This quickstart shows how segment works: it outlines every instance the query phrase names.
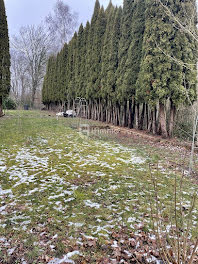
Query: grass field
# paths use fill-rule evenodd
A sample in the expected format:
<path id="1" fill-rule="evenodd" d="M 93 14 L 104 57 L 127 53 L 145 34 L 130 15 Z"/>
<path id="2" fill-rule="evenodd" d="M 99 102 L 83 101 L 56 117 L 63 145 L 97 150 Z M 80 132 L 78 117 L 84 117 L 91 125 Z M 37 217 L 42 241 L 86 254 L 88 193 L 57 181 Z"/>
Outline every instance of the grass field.
<path id="1" fill-rule="evenodd" d="M 9 111 L 6 117 L 0 119 L 0 263 L 64 263 L 119 263 L 133 263 L 117 261 L 116 256 L 112 257 L 112 251 L 116 246 L 116 240 L 115 235 L 124 229 L 125 235 L 139 232 L 152 233 L 152 224 L 150 219 L 151 207 L 148 200 L 153 196 L 154 191 L 149 168 L 149 163 L 152 168 L 152 173 L 157 178 L 158 193 L 163 205 L 162 211 L 165 220 L 174 199 L 174 191 L 175 173 L 180 178 L 180 173 L 166 167 L 166 160 L 156 158 L 155 149 L 144 147 L 136 144 L 128 146 L 111 140 L 106 136 L 101 138 L 87 135 L 76 129 L 79 123 L 78 119 L 57 118 L 41 112 L 31 111 Z M 197 191 L 197 185 L 185 177 L 183 184 L 183 209 L 188 210 L 193 193 Z M 192 220 L 192 235 L 196 236 L 198 210 L 198 204 L 196 203 Z M 81 124 L 87 121 L 81 120 Z M 104 257 L 109 260 L 105 262 Z M 166 223 L 168 227 L 171 223 Z"/>

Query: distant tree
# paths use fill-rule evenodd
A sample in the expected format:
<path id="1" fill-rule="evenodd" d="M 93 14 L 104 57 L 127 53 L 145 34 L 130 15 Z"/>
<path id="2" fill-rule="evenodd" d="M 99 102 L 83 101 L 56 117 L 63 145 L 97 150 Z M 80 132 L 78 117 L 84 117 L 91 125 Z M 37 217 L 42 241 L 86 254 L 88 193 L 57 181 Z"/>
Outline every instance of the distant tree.
<path id="1" fill-rule="evenodd" d="M 37 91 L 39 90 L 42 83 L 46 68 L 46 64 L 53 45 L 52 40 L 46 32 L 44 26 L 41 24 L 37 26 L 27 26 L 21 28 L 18 36 L 13 37 L 12 45 L 13 49 L 22 54 L 26 61 L 27 68 L 27 72 L 30 80 L 31 98 L 32 105 L 34 105 L 35 96 Z"/>
<path id="2" fill-rule="evenodd" d="M 47 64 L 47 68 L 45 77 L 43 82 L 42 97 L 43 103 L 47 105 L 49 108 L 50 103 L 54 103 L 53 96 L 54 90 L 53 92 L 54 85 L 55 67 L 56 60 L 55 56 L 50 56 Z"/>
<path id="3" fill-rule="evenodd" d="M 2 104 L 3 102 L 3 97 L 9 94 L 10 86 L 10 62 L 9 43 L 8 28 L 7 23 L 7 19 L 5 9 L 4 0 L 0 0 L 0 118 L 3 114 Z"/>
<path id="4" fill-rule="evenodd" d="M 52 38 L 53 38 L 54 44 L 55 52 L 59 51 L 63 46 L 63 45 L 69 41 L 77 25 L 77 17 L 78 19 L 77 13 L 72 13 L 70 7 L 61 0 L 57 0 L 56 4 L 54 5 L 53 12 L 48 15 L 45 20 L 49 31 Z"/>
<path id="5" fill-rule="evenodd" d="M 13 98 L 19 103 L 24 104 L 26 100 L 26 96 L 29 94 L 30 84 L 30 80 L 28 72 L 28 66 L 26 58 L 22 52 L 14 50 L 11 50 L 11 62 L 12 60 L 11 67 L 11 88 L 10 93 Z"/>

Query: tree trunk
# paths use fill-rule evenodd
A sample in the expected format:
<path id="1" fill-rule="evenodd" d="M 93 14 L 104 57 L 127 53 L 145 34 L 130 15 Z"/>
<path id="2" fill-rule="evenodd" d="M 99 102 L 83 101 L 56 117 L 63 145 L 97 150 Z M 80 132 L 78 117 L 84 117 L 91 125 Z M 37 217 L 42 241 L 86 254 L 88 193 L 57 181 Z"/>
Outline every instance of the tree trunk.
<path id="1" fill-rule="evenodd" d="M 155 135 L 157 131 L 156 118 L 156 112 L 157 114 L 156 106 L 152 112 L 152 131 L 154 135 Z"/>
<path id="2" fill-rule="evenodd" d="M 163 138 L 167 138 L 168 136 L 166 124 L 166 119 L 165 108 L 164 104 L 160 103 L 159 106 L 159 119 L 161 134 Z"/>
<path id="3" fill-rule="evenodd" d="M 143 130 L 144 123 L 145 109 L 145 103 L 143 103 L 143 106 L 141 115 L 139 125 L 139 129 L 142 130 Z"/>
<path id="4" fill-rule="evenodd" d="M 139 130 L 139 104 L 140 103 L 136 104 L 136 111 L 135 115 L 136 125 L 135 125 L 137 130 L 138 128 Z"/>
<path id="5" fill-rule="evenodd" d="M 128 125 L 128 123 L 127 120 L 128 122 L 127 117 L 127 102 L 125 102 L 123 106 L 123 127 L 127 127 Z"/>
<path id="6" fill-rule="evenodd" d="M 173 103 L 171 99 L 170 110 L 170 115 L 169 130 L 169 137 L 172 137 L 173 136 L 173 132 L 175 120 L 176 108 Z"/>
<path id="7" fill-rule="evenodd" d="M 3 99 L 1 95 L 0 97 L 0 117 L 4 116 L 3 115 Z"/>
<path id="8" fill-rule="evenodd" d="M 146 105 L 146 129 L 148 129 L 149 123 L 149 111 L 147 103 Z"/>
<path id="9" fill-rule="evenodd" d="M 129 111 L 128 122 L 128 126 L 131 130 L 132 126 L 132 114 L 133 116 L 132 109 L 132 103 L 130 99 L 129 102 Z"/>
<path id="10" fill-rule="evenodd" d="M 134 128 L 134 124 L 136 112 L 136 102 L 134 98 L 133 98 L 132 102 L 133 106 L 132 111 L 131 124 L 132 128 Z"/>

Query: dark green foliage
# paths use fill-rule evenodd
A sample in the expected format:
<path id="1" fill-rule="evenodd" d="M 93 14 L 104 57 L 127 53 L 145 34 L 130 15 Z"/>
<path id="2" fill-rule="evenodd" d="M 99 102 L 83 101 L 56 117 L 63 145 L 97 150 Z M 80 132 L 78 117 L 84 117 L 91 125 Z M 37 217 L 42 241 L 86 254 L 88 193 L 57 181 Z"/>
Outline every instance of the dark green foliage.
<path id="1" fill-rule="evenodd" d="M 73 107 L 76 97 L 83 97 L 87 99 L 88 103 L 87 117 L 123 126 L 134 127 L 160 133 L 164 136 L 172 135 L 175 115 L 179 106 L 191 103 L 196 99 L 196 77 L 197 43 L 193 37 L 181 30 L 173 21 L 159 1 L 147 0 L 124 0 L 123 8 L 113 7 L 111 0 L 106 10 L 96 1 L 91 23 L 87 22 L 85 27 L 81 24 L 78 31 L 56 56 L 49 59 L 47 70 L 43 86 L 43 102 L 49 106 L 61 105 L 67 108 Z M 195 0 L 161 0 L 181 22 L 185 22 L 186 17 L 190 17 L 192 13 L 192 2 L 195 6 Z M 196 31 L 196 19 L 191 19 L 191 30 Z M 170 124 L 167 129 L 166 123 Z"/>
<path id="2" fill-rule="evenodd" d="M 134 9 L 135 5 L 134 0 L 124 0 L 121 24 L 121 36 L 119 44 L 119 62 L 117 71 L 116 75 L 117 79 L 117 96 L 120 102 L 126 101 L 128 98 L 129 94 L 127 90 L 127 87 L 124 85 L 125 75 L 127 68 L 127 64 L 126 64 L 128 57 L 128 52 L 133 38 L 132 31 L 132 25 Z"/>
<path id="3" fill-rule="evenodd" d="M 134 95 L 135 95 L 136 89 L 136 83 L 140 69 L 140 65 L 142 57 L 142 48 L 145 25 L 145 2 L 143 1 L 135 1 L 133 6 L 133 10 L 131 28 L 131 33 L 132 37 L 130 45 L 128 50 L 126 63 L 125 64 L 125 70 L 123 78 L 123 84 L 124 90 L 128 92 L 127 93 L 130 98 Z"/>
<path id="4" fill-rule="evenodd" d="M 3 101 L 3 108 L 9 110 L 15 110 L 17 108 L 17 104 L 16 103 L 12 98 L 8 97 L 6 97 Z"/>
<path id="5" fill-rule="evenodd" d="M 102 51 L 104 39 L 104 35 L 106 27 L 106 17 L 105 12 L 103 7 L 97 11 L 99 12 L 95 14 L 97 18 L 93 18 L 92 21 L 95 22 L 91 24 L 91 32 L 93 32 L 92 37 L 92 47 L 89 54 L 90 58 L 90 62 L 91 62 L 89 71 L 90 75 L 88 86 L 89 94 L 89 98 L 95 99 L 99 99 L 99 98 L 101 94 L 101 88 L 100 84 L 101 80 L 102 60 Z"/>
<path id="6" fill-rule="evenodd" d="M 144 57 L 142 61 L 141 70 L 139 77 L 139 83 L 137 93 L 138 98 L 143 98 L 149 104 L 155 106 L 158 101 L 165 102 L 169 95 L 170 89 L 169 91 L 168 82 L 170 81 L 171 69 L 171 62 L 167 55 L 165 57 L 164 53 L 170 54 L 171 48 L 170 41 L 174 36 L 174 31 L 172 25 L 169 21 L 169 18 L 164 11 L 159 2 L 150 0 L 147 0 L 147 5 L 145 30 L 143 47 L 143 51 Z"/>
<path id="7" fill-rule="evenodd" d="M 108 84 L 108 72 L 112 62 L 110 59 L 111 49 L 111 44 L 110 46 L 111 41 L 114 23 L 115 11 L 113 6 L 111 2 L 110 3 L 108 7 L 105 12 L 105 13 L 107 17 L 107 25 L 104 37 L 103 49 L 102 54 L 102 59 L 101 80 L 101 97 L 103 100 L 107 100 L 109 96 L 110 92 L 110 88 Z"/>
<path id="8" fill-rule="evenodd" d="M 6 15 L 5 10 L 4 0 L 0 0 L 0 117 L 2 114 L 2 98 L 7 95 L 9 94 L 10 86 L 10 62 L 9 43 L 8 28 L 7 23 L 7 19 Z"/>

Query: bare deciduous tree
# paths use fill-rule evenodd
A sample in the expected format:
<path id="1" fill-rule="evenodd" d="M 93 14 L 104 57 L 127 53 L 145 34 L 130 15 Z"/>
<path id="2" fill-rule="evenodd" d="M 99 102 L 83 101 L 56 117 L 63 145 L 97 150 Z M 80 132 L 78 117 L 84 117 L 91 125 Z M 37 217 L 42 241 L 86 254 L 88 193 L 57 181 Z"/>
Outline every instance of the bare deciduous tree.
<path id="1" fill-rule="evenodd" d="M 31 96 L 31 101 L 33 106 L 36 94 L 39 90 L 41 86 L 45 72 L 46 64 L 50 54 L 56 53 L 63 47 L 64 43 L 68 41 L 73 33 L 77 23 L 77 14 L 71 12 L 70 7 L 61 0 L 57 0 L 52 13 L 47 16 L 45 24 L 41 24 L 37 26 L 27 26 L 21 28 L 18 35 L 13 37 L 11 43 L 12 51 L 12 91 L 11 91 L 15 98 L 19 99 L 22 103 L 24 100 L 24 96 L 27 91 L 30 90 Z"/>
<path id="2" fill-rule="evenodd" d="M 11 69 L 11 91 L 10 91 L 13 98 L 17 101 L 21 103 L 25 103 L 25 95 L 27 94 L 30 82 L 28 72 L 28 66 L 26 58 L 25 58 L 23 53 L 20 52 L 15 50 L 11 50 L 11 62 L 12 60 Z"/>
<path id="3" fill-rule="evenodd" d="M 61 0 L 57 0 L 57 1 L 53 9 L 53 13 L 50 13 L 46 18 L 46 22 L 47 26 L 52 38 L 53 38 L 55 46 L 57 50 L 56 51 L 63 47 L 64 44 L 69 40 L 73 33 L 77 25 L 77 14 L 71 12 L 70 7 Z"/>
<path id="4" fill-rule="evenodd" d="M 45 73 L 46 63 L 48 59 L 48 56 L 51 50 L 52 45 L 52 41 L 49 34 L 46 32 L 45 28 L 42 24 L 38 26 L 32 26 L 22 27 L 19 32 L 19 36 L 14 36 L 12 40 L 12 48 L 21 54 L 23 58 L 23 62 L 25 65 L 25 70 L 29 77 L 30 82 L 31 94 L 31 98 L 32 106 L 34 103 L 35 95 L 41 84 Z M 22 67 L 18 66 L 23 72 Z"/>

